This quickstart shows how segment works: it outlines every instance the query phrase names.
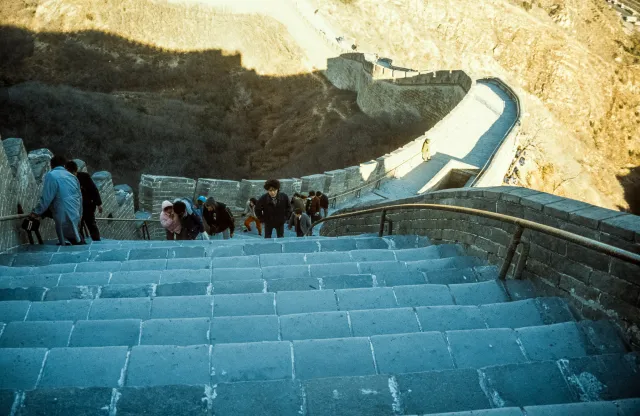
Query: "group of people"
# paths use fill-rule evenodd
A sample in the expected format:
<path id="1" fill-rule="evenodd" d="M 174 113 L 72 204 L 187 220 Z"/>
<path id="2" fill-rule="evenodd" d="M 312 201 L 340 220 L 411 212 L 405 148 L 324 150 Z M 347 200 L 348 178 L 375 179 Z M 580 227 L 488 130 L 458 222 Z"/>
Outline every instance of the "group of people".
<path id="1" fill-rule="evenodd" d="M 251 232 L 251 224 L 255 223 L 258 234 L 262 235 L 263 226 L 265 238 L 272 238 L 274 229 L 278 238 L 284 237 L 284 228 L 286 224 L 290 230 L 295 229 L 298 238 L 307 235 L 313 222 L 327 216 L 329 205 L 328 197 L 321 192 L 309 192 L 309 197 L 295 192 L 292 200 L 280 190 L 280 182 L 275 179 L 265 181 L 264 188 L 266 192 L 259 198 L 250 198 L 246 203 L 245 209 L 242 215 L 246 217 L 244 223 L 244 232 Z M 161 224 L 166 231 L 167 239 L 174 240 L 196 239 L 201 233 L 205 239 L 221 233 L 224 239 L 233 238 L 235 230 L 235 217 L 227 205 L 217 201 L 212 197 L 200 196 L 193 202 L 187 198 L 180 198 L 173 201 L 163 201 L 160 217 Z"/>
<path id="2" fill-rule="evenodd" d="M 77 163 L 73 161 L 68 161 L 62 155 L 54 155 L 50 162 L 51 170 L 44 176 L 42 193 L 37 205 L 30 214 L 30 219 L 37 219 L 43 217 L 53 218 L 59 245 L 78 245 L 86 243 L 84 231 L 85 227 L 93 241 L 100 241 L 100 235 L 95 216 L 96 209 L 102 214 L 102 203 L 99 191 L 89 174 L 85 172 L 80 172 Z"/>

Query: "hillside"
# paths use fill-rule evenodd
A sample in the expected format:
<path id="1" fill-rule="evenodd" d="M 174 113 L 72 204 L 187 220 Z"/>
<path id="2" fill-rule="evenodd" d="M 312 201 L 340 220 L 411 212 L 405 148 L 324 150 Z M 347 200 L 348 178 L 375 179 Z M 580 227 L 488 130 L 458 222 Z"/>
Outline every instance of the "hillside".
<path id="1" fill-rule="evenodd" d="M 394 59 L 394 64 L 422 69 L 463 69 L 475 77 L 498 76 L 517 89 L 523 100 L 524 113 L 521 140 L 533 156 L 522 171 L 522 182 L 527 186 L 611 208 L 640 209 L 640 181 L 637 175 L 640 157 L 640 36 L 625 34 L 619 19 L 603 0 L 558 0 L 524 1 L 488 0 L 480 2 L 473 0 L 399 0 L 393 1 L 361 0 L 314 0 L 318 13 L 339 32 L 355 39 L 361 51 L 374 51 Z"/>
<path id="2" fill-rule="evenodd" d="M 235 179 L 274 176 L 297 176 L 339 168 L 372 159 L 404 144 L 430 126 L 407 126 L 406 130 L 391 129 L 384 121 L 371 119 L 358 110 L 354 93 L 334 89 L 310 64 L 308 57 L 282 24 L 270 17 L 253 14 L 234 14 L 209 7 L 145 1 L 51 0 L 7 0 L 0 3 L 0 136 L 23 138 L 28 148 L 46 147 L 86 160 L 92 168 L 110 170 L 116 181 L 137 185 L 140 173 Z"/>

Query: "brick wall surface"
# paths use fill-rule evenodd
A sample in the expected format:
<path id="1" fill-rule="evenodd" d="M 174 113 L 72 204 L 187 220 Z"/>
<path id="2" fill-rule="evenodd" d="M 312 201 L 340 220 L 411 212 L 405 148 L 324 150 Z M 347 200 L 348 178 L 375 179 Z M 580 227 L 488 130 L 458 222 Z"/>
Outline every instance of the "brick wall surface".
<path id="1" fill-rule="evenodd" d="M 543 294 L 567 297 L 577 313 L 589 319 L 616 318 L 632 339 L 640 343 L 640 266 L 630 264 L 594 250 L 545 234 L 525 230 L 522 240 L 530 249 L 521 277 L 530 280 Z M 640 216 L 597 207 L 578 201 L 519 187 L 493 187 L 438 191 L 417 197 L 394 202 L 394 204 L 407 203 L 430 203 L 468 207 L 519 217 L 587 237 L 640 255 Z M 436 243 L 461 243 L 469 254 L 485 259 L 493 264 L 501 265 L 516 225 L 472 215 L 428 209 L 391 211 L 387 215 L 393 222 L 394 234 L 415 234 L 428 236 Z M 378 231 L 380 213 L 331 221 L 324 224 L 320 234 L 327 236 L 353 235 Z M 521 244 L 512 263 L 509 277 L 513 277 L 513 272 L 523 250 Z M 337 212 L 348 212 L 354 209 Z"/>

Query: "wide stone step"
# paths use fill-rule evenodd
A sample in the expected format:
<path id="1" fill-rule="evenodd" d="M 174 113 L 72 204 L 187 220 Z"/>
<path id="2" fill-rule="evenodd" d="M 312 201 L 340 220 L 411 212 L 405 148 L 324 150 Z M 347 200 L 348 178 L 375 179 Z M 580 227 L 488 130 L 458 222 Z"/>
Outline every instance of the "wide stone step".
<path id="1" fill-rule="evenodd" d="M 326 399 L 345 397 L 350 386 L 360 386 L 351 377 L 370 377 L 375 380 L 385 375 L 389 394 L 405 414 L 418 414 L 481 409 L 495 407 L 526 406 L 576 402 L 583 400 L 613 400 L 640 397 L 639 366 L 640 357 L 635 353 L 596 355 L 547 361 L 524 361 L 508 364 L 484 366 L 484 359 L 458 369 L 455 348 L 452 361 L 444 336 L 438 333 L 420 333 L 397 336 L 382 336 L 292 341 L 276 341 L 252 343 L 179 346 L 171 345 L 153 345 L 97 347 L 27 348 L 6 348 L 0 355 L 0 363 L 6 371 L 0 382 L 0 389 L 31 390 L 35 388 L 94 387 L 118 388 L 169 385 L 201 385 L 278 380 L 298 380 L 302 383 L 334 377 Z M 367 409 L 367 394 L 362 394 L 361 411 Z M 505 354 L 504 361 L 517 360 Z M 381 391 L 380 387 L 369 390 Z M 306 390 L 308 396 L 313 389 Z"/>

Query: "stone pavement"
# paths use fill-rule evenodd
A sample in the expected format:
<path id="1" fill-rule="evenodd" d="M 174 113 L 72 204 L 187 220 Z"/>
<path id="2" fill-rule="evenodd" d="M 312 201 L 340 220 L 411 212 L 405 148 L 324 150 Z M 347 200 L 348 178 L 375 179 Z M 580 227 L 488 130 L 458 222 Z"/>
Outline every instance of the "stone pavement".
<path id="1" fill-rule="evenodd" d="M 414 236 L 364 237 L 264 240 L 252 238 L 183 242 L 106 241 L 79 247 L 31 246 L 0 255 L 0 409 L 0 415 L 58 414 L 63 415 L 391 415 L 457 412 L 461 415 L 636 415 L 640 413 L 640 355 L 631 351 L 610 321 L 577 320 L 564 299 L 538 297 L 528 281 L 497 281 L 497 269 L 467 255 L 457 245 L 432 245 L 428 239 Z"/>

